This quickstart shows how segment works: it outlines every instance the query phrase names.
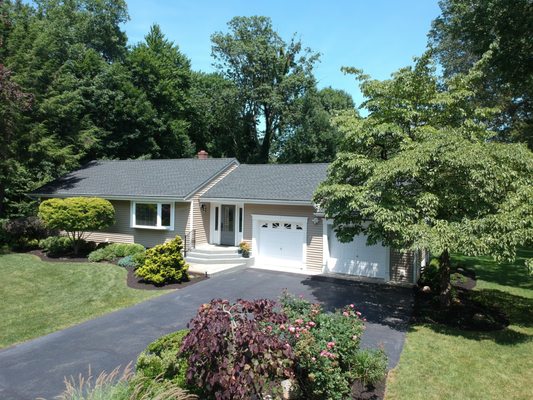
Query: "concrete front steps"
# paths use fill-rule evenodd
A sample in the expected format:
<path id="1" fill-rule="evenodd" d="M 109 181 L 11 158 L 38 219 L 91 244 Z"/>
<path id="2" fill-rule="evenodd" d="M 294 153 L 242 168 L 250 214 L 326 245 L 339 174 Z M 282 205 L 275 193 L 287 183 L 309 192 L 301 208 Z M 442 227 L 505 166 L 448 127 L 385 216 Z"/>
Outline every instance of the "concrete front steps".
<path id="1" fill-rule="evenodd" d="M 186 261 L 189 263 L 189 272 L 206 274 L 210 275 L 230 269 L 249 266 L 254 262 L 249 258 L 243 258 L 238 252 L 238 247 L 228 246 L 202 245 L 187 253 Z"/>

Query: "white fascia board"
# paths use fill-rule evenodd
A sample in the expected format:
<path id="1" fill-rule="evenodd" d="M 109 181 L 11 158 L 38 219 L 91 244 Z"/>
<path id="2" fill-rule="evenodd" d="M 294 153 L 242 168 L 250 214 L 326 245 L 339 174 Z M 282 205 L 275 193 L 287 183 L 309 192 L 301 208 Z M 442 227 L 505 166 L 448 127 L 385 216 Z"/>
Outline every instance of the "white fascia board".
<path id="1" fill-rule="evenodd" d="M 200 200 L 202 202 L 214 202 L 224 204 L 232 203 L 239 204 L 254 204 L 277 205 L 288 205 L 313 206 L 313 203 L 310 201 L 304 201 L 272 200 L 251 199 L 233 198 L 211 198 L 201 197 Z"/>

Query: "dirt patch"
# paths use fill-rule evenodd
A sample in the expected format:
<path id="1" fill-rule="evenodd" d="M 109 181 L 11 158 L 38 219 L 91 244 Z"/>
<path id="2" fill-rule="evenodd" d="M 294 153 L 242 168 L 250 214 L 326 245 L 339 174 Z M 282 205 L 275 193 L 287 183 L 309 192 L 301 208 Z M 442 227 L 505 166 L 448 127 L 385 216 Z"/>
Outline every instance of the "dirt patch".
<path id="1" fill-rule="evenodd" d="M 151 283 L 146 282 L 134 275 L 134 270 L 131 268 L 127 268 L 128 273 L 127 276 L 127 283 L 128 287 L 136 289 L 147 290 L 163 290 L 180 289 L 194 284 L 209 278 L 203 274 L 197 274 L 189 273 L 190 280 L 179 283 L 174 283 L 158 286 Z"/>
<path id="2" fill-rule="evenodd" d="M 352 400 L 380 400 L 384 399 L 386 384 L 386 378 L 374 386 L 370 386 L 364 387 L 360 381 L 356 381 L 352 386 Z"/>

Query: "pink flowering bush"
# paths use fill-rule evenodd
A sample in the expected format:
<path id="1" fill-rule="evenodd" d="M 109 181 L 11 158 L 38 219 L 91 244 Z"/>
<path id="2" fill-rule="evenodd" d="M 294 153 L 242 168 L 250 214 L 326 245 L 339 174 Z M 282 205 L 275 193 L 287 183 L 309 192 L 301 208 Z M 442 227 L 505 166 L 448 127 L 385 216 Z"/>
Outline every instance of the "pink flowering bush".
<path id="1" fill-rule="evenodd" d="M 301 298 L 297 298 L 286 293 L 280 299 L 283 309 L 288 319 L 280 333 L 293 346 L 295 355 L 295 375 L 306 399 L 345 399 L 351 393 L 351 385 L 359 376 L 359 367 L 360 339 L 364 330 L 364 320 L 355 305 L 351 304 L 333 313 L 325 313 L 318 304 L 313 304 Z M 374 375 L 384 377 L 384 372 L 379 371 Z"/>

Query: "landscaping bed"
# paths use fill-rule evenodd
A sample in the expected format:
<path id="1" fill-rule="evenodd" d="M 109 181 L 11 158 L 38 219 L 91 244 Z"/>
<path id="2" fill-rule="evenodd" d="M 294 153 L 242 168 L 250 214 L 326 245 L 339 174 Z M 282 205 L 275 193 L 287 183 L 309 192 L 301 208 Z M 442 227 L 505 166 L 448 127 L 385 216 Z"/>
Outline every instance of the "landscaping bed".
<path id="1" fill-rule="evenodd" d="M 503 311 L 496 307 L 491 306 L 478 300 L 476 294 L 472 291 L 476 285 L 476 274 L 474 270 L 468 269 L 463 266 L 455 266 L 451 274 L 452 294 L 453 298 L 450 307 L 443 311 L 439 304 L 437 292 L 433 289 L 427 290 L 426 282 L 422 278 L 420 284 L 415 289 L 415 303 L 412 318 L 412 323 L 438 323 L 463 330 L 486 331 L 502 330 L 509 325 L 509 320 Z"/>
<path id="2" fill-rule="evenodd" d="M 197 283 L 204 280 L 209 279 L 205 274 L 200 274 L 188 273 L 189 280 L 175 283 L 169 283 L 161 285 L 154 285 L 153 283 L 144 281 L 144 280 L 136 276 L 133 268 L 127 268 L 127 283 L 128 287 L 135 289 L 146 290 L 165 290 L 180 289 Z"/>
<path id="3" fill-rule="evenodd" d="M 477 307 L 484 312 L 505 320 L 505 326 L 492 323 L 490 327 L 453 322 L 451 313 L 444 318 L 439 317 L 434 308 L 430 316 L 420 299 L 424 297 L 417 294 L 415 317 L 412 322 L 398 366 L 388 374 L 386 400 L 407 399 L 420 400 L 461 399 L 486 400 L 530 398 L 530 383 L 533 379 L 533 340 L 533 280 L 524 264 L 526 259 L 533 258 L 533 250 L 522 249 L 513 263 L 500 263 L 488 257 L 476 257 L 454 256 L 453 261 L 463 265 L 466 273 L 475 276 L 475 284 L 470 291 L 454 285 L 462 303 L 467 302 L 466 308 L 472 310 Z"/>

